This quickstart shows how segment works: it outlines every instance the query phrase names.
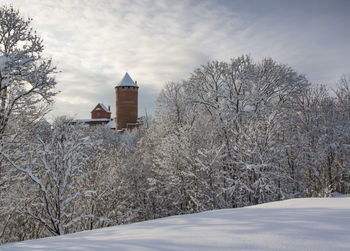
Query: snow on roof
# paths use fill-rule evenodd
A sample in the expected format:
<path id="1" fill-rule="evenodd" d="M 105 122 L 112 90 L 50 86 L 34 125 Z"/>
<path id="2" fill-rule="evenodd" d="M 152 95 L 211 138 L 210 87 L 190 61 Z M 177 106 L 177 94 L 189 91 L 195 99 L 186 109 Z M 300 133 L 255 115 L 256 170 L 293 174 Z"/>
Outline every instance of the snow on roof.
<path id="1" fill-rule="evenodd" d="M 99 103 L 99 104 L 102 108 L 104 110 L 108 113 L 111 113 L 108 109 L 103 103 Z"/>
<path id="2" fill-rule="evenodd" d="M 138 87 L 136 83 L 135 83 L 127 72 L 126 73 L 122 79 L 117 85 L 116 87 L 123 86 L 127 86 Z"/>
<path id="3" fill-rule="evenodd" d="M 109 110 L 108 109 L 103 103 L 98 103 L 95 108 L 90 112 L 92 113 L 95 109 L 97 111 L 102 110 L 97 106 L 100 106 L 105 112 L 110 113 L 112 112 Z"/>
<path id="4" fill-rule="evenodd" d="M 110 120 L 106 125 L 108 128 L 115 129 L 116 128 L 115 123 L 115 118 L 114 118 Z"/>

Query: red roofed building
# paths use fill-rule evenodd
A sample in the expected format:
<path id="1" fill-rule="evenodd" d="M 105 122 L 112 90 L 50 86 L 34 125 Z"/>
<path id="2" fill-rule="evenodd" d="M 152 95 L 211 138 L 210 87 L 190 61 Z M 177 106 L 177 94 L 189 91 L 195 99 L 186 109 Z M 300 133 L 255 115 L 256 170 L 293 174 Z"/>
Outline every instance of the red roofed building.
<path id="1" fill-rule="evenodd" d="M 137 83 L 133 81 L 128 73 L 126 73 L 120 82 L 115 86 L 116 102 L 116 118 L 111 118 L 110 106 L 106 107 L 103 103 L 98 103 L 95 108 L 91 112 L 91 119 L 87 119 L 73 120 L 72 123 L 85 123 L 91 125 L 97 125 L 106 124 L 109 128 L 117 130 L 123 130 L 128 129 L 130 130 L 143 124 L 138 117 L 138 88 Z"/>

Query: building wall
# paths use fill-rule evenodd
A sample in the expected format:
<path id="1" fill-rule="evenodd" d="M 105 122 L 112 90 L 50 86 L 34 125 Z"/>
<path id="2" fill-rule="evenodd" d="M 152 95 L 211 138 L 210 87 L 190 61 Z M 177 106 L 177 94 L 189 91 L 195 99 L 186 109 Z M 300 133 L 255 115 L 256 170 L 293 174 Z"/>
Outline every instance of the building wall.
<path id="1" fill-rule="evenodd" d="M 119 86 L 115 88 L 116 90 L 116 130 L 119 130 L 123 128 L 127 128 L 127 123 L 137 123 L 138 115 L 138 87 L 124 86 Z"/>

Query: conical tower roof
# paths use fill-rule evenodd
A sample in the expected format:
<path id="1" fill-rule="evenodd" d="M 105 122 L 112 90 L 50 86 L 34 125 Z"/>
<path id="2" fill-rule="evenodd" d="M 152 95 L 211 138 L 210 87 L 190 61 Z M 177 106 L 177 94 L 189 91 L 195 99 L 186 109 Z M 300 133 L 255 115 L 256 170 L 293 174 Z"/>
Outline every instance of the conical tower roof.
<path id="1" fill-rule="evenodd" d="M 127 72 L 126 73 L 122 79 L 116 86 L 117 87 L 123 86 L 127 86 L 138 87 L 136 83 L 135 83 Z"/>

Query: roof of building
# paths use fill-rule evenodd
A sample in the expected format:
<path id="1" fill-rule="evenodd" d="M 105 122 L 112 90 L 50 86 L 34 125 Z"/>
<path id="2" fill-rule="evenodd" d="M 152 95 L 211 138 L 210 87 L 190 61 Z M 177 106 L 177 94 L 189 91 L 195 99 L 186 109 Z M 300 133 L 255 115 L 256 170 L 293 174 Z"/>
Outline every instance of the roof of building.
<path id="1" fill-rule="evenodd" d="M 126 72 L 124 76 L 120 82 L 116 85 L 116 87 L 125 86 L 138 87 L 136 83 L 135 83 L 127 72 Z"/>
<path id="2" fill-rule="evenodd" d="M 102 108 L 104 110 L 108 113 L 112 113 L 111 112 L 103 103 L 99 103 L 99 104 Z"/>
<path id="3" fill-rule="evenodd" d="M 109 111 L 108 108 L 102 103 L 98 103 L 95 108 L 90 112 L 93 112 L 95 110 L 100 110 L 98 106 L 99 106 L 107 113 L 111 113 L 110 109 Z"/>

